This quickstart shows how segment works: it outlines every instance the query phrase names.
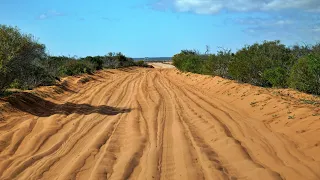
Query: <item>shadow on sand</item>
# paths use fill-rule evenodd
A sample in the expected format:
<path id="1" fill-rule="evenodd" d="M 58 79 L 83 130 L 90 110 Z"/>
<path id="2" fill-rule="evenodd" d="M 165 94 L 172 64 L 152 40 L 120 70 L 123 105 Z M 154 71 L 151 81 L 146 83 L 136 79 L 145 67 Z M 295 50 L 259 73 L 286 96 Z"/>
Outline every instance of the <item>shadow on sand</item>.
<path id="1" fill-rule="evenodd" d="M 21 111 L 29 113 L 36 116 L 43 117 L 47 117 L 56 114 L 60 114 L 69 115 L 73 113 L 82 114 L 86 115 L 94 113 L 98 113 L 102 115 L 116 115 L 120 113 L 126 113 L 131 111 L 131 109 L 121 108 L 117 108 L 104 105 L 98 106 L 94 106 L 87 104 L 76 104 L 68 102 L 64 104 L 56 104 L 52 102 L 46 100 L 27 92 L 23 92 L 21 93 L 15 94 L 9 97 L 6 101 L 10 103 L 13 107 Z"/>

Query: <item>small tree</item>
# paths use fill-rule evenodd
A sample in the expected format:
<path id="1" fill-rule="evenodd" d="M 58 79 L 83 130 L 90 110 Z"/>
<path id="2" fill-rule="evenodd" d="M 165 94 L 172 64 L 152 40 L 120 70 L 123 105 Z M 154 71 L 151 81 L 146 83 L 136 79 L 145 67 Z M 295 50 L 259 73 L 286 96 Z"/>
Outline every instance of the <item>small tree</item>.
<path id="1" fill-rule="evenodd" d="M 0 86 L 0 92 L 2 92 L 15 80 L 23 82 L 27 79 L 34 78 L 32 73 L 26 73 L 24 69 L 35 69 L 39 70 L 39 68 L 31 68 L 35 66 L 34 61 L 41 60 L 46 58 L 45 47 L 43 44 L 39 44 L 32 35 L 28 35 L 20 33 L 19 29 L 10 26 L 0 25 Z"/>

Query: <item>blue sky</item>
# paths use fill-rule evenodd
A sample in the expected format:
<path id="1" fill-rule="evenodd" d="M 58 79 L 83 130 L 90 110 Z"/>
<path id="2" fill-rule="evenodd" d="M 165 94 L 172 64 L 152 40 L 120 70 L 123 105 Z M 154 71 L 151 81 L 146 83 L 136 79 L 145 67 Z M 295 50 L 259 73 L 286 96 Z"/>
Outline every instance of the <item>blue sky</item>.
<path id="1" fill-rule="evenodd" d="M 49 53 L 53 55 L 68 55 L 73 56 L 104 55 L 110 52 L 121 52 L 132 57 L 142 57 L 171 56 L 177 53 L 182 49 L 196 49 L 204 53 L 207 44 L 212 52 L 216 52 L 221 47 L 236 50 L 248 44 L 265 40 L 280 40 L 287 45 L 300 44 L 313 44 L 320 41 L 320 0 L 133 0 L 129 1 L 113 0 L 93 0 L 89 1 L 79 0 L 57 0 L 53 1 L 37 0 L 0 0 L 0 24 L 17 26 L 25 33 L 30 33 L 37 37 L 41 43 L 45 44 Z"/>

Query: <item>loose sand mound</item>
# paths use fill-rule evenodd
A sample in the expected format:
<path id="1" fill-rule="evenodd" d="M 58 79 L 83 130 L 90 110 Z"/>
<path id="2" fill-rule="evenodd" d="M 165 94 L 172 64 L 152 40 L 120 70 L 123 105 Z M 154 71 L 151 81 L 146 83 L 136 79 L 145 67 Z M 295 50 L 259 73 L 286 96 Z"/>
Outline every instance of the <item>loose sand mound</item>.
<path id="1" fill-rule="evenodd" d="M 90 76 L 69 77 L 63 80 L 60 86 L 42 87 L 36 90 L 18 94 L 0 101 L 1 118 L 0 127 L 0 179 L 161 179 L 320 179 L 320 121 L 319 98 L 288 90 L 264 89 L 234 82 L 217 77 L 181 73 L 174 69 L 161 69 L 129 68 L 120 70 L 102 71 Z"/>
<path id="2" fill-rule="evenodd" d="M 171 69 L 176 67 L 174 66 L 169 62 L 165 63 L 158 63 L 154 62 L 156 63 L 147 63 L 150 65 L 154 67 L 155 68 L 160 68 Z"/>

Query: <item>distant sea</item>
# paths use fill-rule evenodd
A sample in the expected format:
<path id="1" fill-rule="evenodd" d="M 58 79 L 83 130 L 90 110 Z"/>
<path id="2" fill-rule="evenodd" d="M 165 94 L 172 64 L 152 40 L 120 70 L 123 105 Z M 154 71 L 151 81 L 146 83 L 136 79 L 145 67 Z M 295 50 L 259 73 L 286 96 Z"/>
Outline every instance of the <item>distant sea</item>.
<path id="1" fill-rule="evenodd" d="M 148 57 L 144 58 L 132 58 L 136 61 L 142 60 L 147 61 L 171 61 L 171 58 L 173 57 Z"/>

